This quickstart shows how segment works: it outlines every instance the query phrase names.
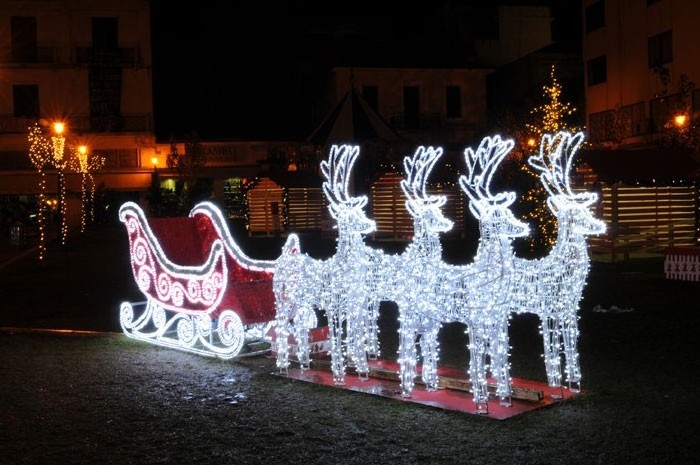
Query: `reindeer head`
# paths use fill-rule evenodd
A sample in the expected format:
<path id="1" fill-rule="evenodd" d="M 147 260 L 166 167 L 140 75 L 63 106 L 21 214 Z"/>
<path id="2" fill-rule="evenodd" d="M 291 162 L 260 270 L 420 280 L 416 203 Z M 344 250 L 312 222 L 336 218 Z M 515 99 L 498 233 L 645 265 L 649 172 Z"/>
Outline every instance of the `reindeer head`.
<path id="1" fill-rule="evenodd" d="M 348 232 L 367 233 L 373 232 L 376 228 L 375 222 L 366 217 L 363 209 L 369 199 L 365 196 L 351 197 L 347 189 L 351 178 L 350 173 L 359 153 L 359 146 L 343 145 L 332 145 L 328 160 L 321 161 L 321 170 L 326 179 L 323 183 L 323 190 L 329 202 L 329 210 L 331 215 L 337 222 L 339 230 L 344 230 Z"/>
<path id="2" fill-rule="evenodd" d="M 490 193 L 490 185 L 495 171 L 500 163 L 514 146 L 514 142 L 510 140 L 503 140 L 498 136 L 490 137 L 486 136 L 481 142 L 476 152 L 467 147 L 464 154 L 467 167 L 467 174 L 460 176 L 459 181 L 461 187 L 470 199 L 469 207 L 471 212 L 480 222 L 482 230 L 482 236 L 493 234 L 505 238 L 512 238 L 525 236 L 529 235 L 529 228 L 527 224 L 517 219 L 509 208 L 516 199 L 516 194 L 511 191 L 494 194 Z"/>
<path id="3" fill-rule="evenodd" d="M 407 156 L 403 159 L 406 176 L 400 183 L 401 187 L 407 198 L 405 204 L 407 209 L 414 219 L 416 226 L 424 227 L 424 232 L 432 232 L 436 233 L 449 231 L 454 223 L 443 215 L 441 209 L 447 201 L 447 197 L 443 195 L 429 195 L 426 191 L 427 178 L 443 152 L 442 148 L 427 147 L 419 146 L 412 158 Z"/>
<path id="4" fill-rule="evenodd" d="M 549 195 L 547 200 L 548 206 L 557 218 L 560 226 L 568 226 L 576 234 L 599 234 L 605 232 L 606 227 L 604 222 L 594 217 L 589 208 L 599 200 L 597 194 L 593 192 L 573 192 L 570 185 L 570 173 L 573 163 L 574 156 L 582 143 L 585 135 L 581 132 L 574 134 L 565 131 L 561 131 L 553 135 L 547 134 L 542 135 L 539 154 L 529 157 L 528 162 L 534 169 L 540 173 L 540 181 Z"/>

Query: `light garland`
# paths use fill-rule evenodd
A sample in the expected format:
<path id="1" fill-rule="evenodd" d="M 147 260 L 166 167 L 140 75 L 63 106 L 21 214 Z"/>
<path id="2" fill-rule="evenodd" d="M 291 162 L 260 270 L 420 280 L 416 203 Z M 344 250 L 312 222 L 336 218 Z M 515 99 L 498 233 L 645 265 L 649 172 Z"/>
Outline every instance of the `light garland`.
<path id="1" fill-rule="evenodd" d="M 557 219 L 558 227 L 555 245 L 546 257 L 534 260 L 516 259 L 515 264 L 516 285 L 511 310 L 516 313 L 531 313 L 540 317 L 543 340 L 545 366 L 552 397 L 563 397 L 561 357 L 562 349 L 566 362 L 566 379 L 571 392 L 580 391 L 581 374 L 577 347 L 578 333 L 578 306 L 589 270 L 590 263 L 585 236 L 605 232 L 605 223 L 593 216 L 590 208 L 597 200 L 597 194 L 592 192 L 574 193 L 569 182 L 574 156 L 583 142 L 584 134 L 580 132 L 573 134 L 562 130 L 553 135 L 544 134 L 541 140 L 539 153 L 530 157 L 528 161 L 531 167 L 540 173 L 541 184 L 548 194 L 547 204 Z"/>
<path id="2" fill-rule="evenodd" d="M 54 123 L 55 130 L 57 135 L 51 137 L 51 141 L 53 150 L 53 156 L 52 163 L 58 173 L 58 185 L 59 207 L 59 212 L 61 220 L 59 235 L 62 246 L 65 246 L 68 232 L 66 197 L 65 177 L 64 171 L 67 165 L 67 161 L 64 157 L 65 142 L 65 138 L 62 134 L 64 127 L 63 123 Z"/>
<path id="3" fill-rule="evenodd" d="M 46 200 L 46 182 L 45 169 L 48 164 L 50 164 L 53 157 L 53 146 L 44 135 L 40 126 L 36 123 L 28 129 L 29 155 L 30 160 L 36 169 L 39 175 L 39 192 L 37 202 L 37 212 L 38 232 L 39 236 L 38 241 L 38 258 L 40 262 L 43 261 L 46 251 L 45 222 L 44 211 Z"/>
<path id="4" fill-rule="evenodd" d="M 94 207 L 95 185 L 94 177 L 92 173 L 102 168 L 105 163 L 105 157 L 94 154 L 90 155 L 86 146 L 80 146 L 77 149 L 71 146 L 71 151 L 73 155 L 68 162 L 70 167 L 75 171 L 81 174 L 81 232 L 84 232 L 88 221 L 91 223 L 94 222 Z"/>

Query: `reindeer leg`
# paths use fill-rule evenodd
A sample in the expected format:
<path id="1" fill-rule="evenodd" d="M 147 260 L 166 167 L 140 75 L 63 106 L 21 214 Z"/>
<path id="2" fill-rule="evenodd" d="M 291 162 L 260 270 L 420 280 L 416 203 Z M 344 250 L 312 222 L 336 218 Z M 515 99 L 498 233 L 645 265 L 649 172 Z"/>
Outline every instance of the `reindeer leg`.
<path id="1" fill-rule="evenodd" d="M 577 345 L 579 332 L 578 327 L 577 315 L 574 312 L 563 317 L 561 323 L 562 326 L 561 331 L 563 339 L 566 368 L 565 368 L 568 385 L 571 392 L 580 392 L 581 375 Z"/>
<path id="2" fill-rule="evenodd" d="M 366 348 L 369 358 L 375 360 L 379 358 L 380 354 L 378 332 L 379 332 L 377 323 L 379 302 L 373 298 L 369 299 L 365 307 L 367 308 L 366 319 Z"/>
<path id="3" fill-rule="evenodd" d="M 439 330 L 439 324 L 431 322 L 422 334 L 420 340 L 420 344 L 422 359 L 422 379 L 425 385 L 427 391 L 436 391 L 438 388 L 438 382 L 439 380 L 437 368 L 438 362 L 439 344 L 437 339 Z"/>
<path id="4" fill-rule="evenodd" d="M 348 349 L 350 352 L 350 357 L 355 367 L 357 375 L 360 381 L 367 381 L 369 378 L 369 368 L 365 343 L 366 325 L 366 321 L 363 314 L 359 314 L 355 311 L 349 315 L 347 321 L 348 343 Z"/>
<path id="5" fill-rule="evenodd" d="M 512 406 L 512 392 L 511 385 L 512 381 L 510 375 L 508 352 L 509 354 L 508 339 L 508 327 L 507 320 L 498 323 L 494 329 L 490 343 L 490 352 L 491 370 L 497 381 L 497 389 L 496 394 L 500 400 L 500 405 L 509 407 Z"/>
<path id="6" fill-rule="evenodd" d="M 329 312 L 329 329 L 331 345 L 331 365 L 333 376 L 333 381 L 335 385 L 345 385 L 345 369 L 344 356 L 342 348 L 342 325 L 340 319 L 341 319 L 338 311 L 335 309 Z"/>
<path id="7" fill-rule="evenodd" d="M 407 314 L 406 309 L 412 307 L 409 305 L 400 305 L 399 328 L 399 342 L 398 361 L 400 368 L 401 397 L 409 398 L 412 394 L 416 372 L 416 329 L 415 322 L 412 316 Z"/>
<path id="8" fill-rule="evenodd" d="M 547 315 L 542 318 L 542 328 L 545 364 L 549 387 L 552 398 L 563 398 L 560 348 L 560 335 L 559 322 L 557 316 Z"/>
<path id="9" fill-rule="evenodd" d="M 483 329 L 480 325 L 467 324 L 467 331 L 469 342 L 470 359 L 469 366 L 469 375 L 472 385 L 473 400 L 475 405 L 475 412 L 478 414 L 488 414 L 488 389 L 486 377 L 486 350 Z"/>
<path id="10" fill-rule="evenodd" d="M 289 320 L 288 305 L 284 305 L 277 314 L 275 329 L 276 343 L 275 341 L 276 359 L 276 365 L 281 374 L 288 374 L 289 362 L 289 343 L 288 339 L 289 335 L 289 329 L 288 324 Z"/>

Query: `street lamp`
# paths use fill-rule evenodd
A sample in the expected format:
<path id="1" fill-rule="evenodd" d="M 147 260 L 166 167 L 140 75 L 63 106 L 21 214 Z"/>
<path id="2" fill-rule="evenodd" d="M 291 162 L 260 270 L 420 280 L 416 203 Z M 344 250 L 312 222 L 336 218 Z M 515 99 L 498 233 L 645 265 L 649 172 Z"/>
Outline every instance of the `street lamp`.
<path id="1" fill-rule="evenodd" d="M 64 171 L 65 165 L 64 156 L 65 138 L 63 134 L 66 125 L 62 122 L 55 122 L 53 125 L 55 135 L 52 138 L 54 165 L 56 167 L 58 175 L 58 185 L 59 207 L 58 209 L 60 221 L 60 229 L 61 245 L 64 246 L 66 242 L 67 230 L 68 232 L 66 213 L 65 192 Z"/>

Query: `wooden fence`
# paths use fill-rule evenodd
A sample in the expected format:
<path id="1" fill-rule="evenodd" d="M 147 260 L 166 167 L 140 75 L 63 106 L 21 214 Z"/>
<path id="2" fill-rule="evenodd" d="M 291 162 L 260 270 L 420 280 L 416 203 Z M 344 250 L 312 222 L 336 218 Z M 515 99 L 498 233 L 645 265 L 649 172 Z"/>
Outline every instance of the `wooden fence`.
<path id="1" fill-rule="evenodd" d="M 605 234 L 588 238 L 592 253 L 610 254 L 613 261 L 622 258 L 629 258 L 629 254 L 635 252 L 643 252 L 662 253 L 666 247 L 681 246 L 691 246 L 696 244 L 696 237 L 698 201 L 697 189 L 693 185 L 677 186 L 656 186 L 652 187 L 614 185 L 602 187 L 602 199 L 597 208 L 596 217 L 603 219 L 608 228 Z"/>

